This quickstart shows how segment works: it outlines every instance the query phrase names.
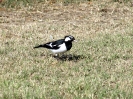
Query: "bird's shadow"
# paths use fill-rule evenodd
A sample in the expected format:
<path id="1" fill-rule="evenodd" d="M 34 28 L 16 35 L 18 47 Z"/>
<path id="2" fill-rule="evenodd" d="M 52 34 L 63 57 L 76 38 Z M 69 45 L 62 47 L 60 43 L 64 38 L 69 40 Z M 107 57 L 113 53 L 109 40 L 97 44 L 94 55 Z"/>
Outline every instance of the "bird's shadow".
<path id="1" fill-rule="evenodd" d="M 77 61 L 85 58 L 85 56 L 81 55 L 70 54 L 66 55 L 68 54 L 64 55 L 54 56 L 52 56 L 58 60 L 65 61 L 75 61 L 76 62 Z"/>

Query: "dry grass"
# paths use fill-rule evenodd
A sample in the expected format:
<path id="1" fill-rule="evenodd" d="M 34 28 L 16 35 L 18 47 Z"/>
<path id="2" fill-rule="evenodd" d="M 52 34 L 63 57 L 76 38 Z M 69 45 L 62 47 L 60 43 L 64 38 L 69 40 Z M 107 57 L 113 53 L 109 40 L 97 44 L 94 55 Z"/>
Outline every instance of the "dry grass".
<path id="1" fill-rule="evenodd" d="M 133 81 L 133 66 L 132 62 L 133 58 L 133 31 L 132 27 L 133 15 L 133 8 L 129 6 L 131 4 L 120 4 L 116 2 L 104 2 L 95 1 L 86 3 L 73 4 L 66 6 L 59 4 L 53 4 L 50 6 L 39 5 L 34 8 L 30 7 L 26 7 L 23 9 L 14 10 L 6 9 L 0 13 L 0 42 L 1 46 L 0 51 L 0 98 L 7 99 L 64 99 L 104 99 L 102 98 L 114 99 L 118 98 L 123 99 L 131 99 L 133 96 L 133 89 L 132 85 Z M 58 60 L 54 58 L 50 55 L 48 50 L 42 49 L 34 50 L 33 47 L 38 44 L 47 42 L 53 39 L 55 40 L 63 37 L 68 34 L 73 35 L 78 41 L 78 43 L 74 43 L 73 47 L 70 51 L 66 53 L 66 57 L 59 58 Z"/>

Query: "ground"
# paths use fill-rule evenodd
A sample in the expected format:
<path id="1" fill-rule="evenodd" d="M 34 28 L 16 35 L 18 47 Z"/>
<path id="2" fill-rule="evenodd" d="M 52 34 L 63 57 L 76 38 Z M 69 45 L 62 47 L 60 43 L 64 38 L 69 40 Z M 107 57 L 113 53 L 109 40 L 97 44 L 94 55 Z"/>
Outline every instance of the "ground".
<path id="1" fill-rule="evenodd" d="M 15 9 L 7 8 L 0 8 L 0 42 L 1 46 L 0 51 L 0 98 L 7 99 L 51 99 L 104 99 L 102 98 L 114 99 L 118 98 L 123 99 L 131 99 L 133 96 L 133 71 L 133 62 L 132 64 L 133 56 L 133 6 L 129 3 L 109 2 L 102 2 L 95 1 L 83 3 L 63 5 L 60 3 L 51 4 L 51 5 L 40 4 L 37 6 L 31 7 L 33 6 Z M 62 38 L 66 35 L 73 35 L 78 42 L 73 43 L 73 48 L 69 52 L 65 53 L 58 58 L 52 57 L 51 53 L 46 49 L 33 49 L 33 47 L 39 44 L 58 39 Z"/>

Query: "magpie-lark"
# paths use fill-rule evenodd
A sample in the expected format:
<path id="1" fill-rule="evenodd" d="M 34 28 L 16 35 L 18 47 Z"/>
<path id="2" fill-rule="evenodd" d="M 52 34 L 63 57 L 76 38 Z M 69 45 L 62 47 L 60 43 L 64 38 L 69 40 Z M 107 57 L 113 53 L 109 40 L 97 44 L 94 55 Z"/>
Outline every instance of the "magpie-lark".
<path id="1" fill-rule="evenodd" d="M 55 54 L 57 57 L 57 54 L 65 52 L 71 49 L 72 45 L 72 41 L 75 41 L 75 38 L 73 36 L 69 35 L 67 36 L 65 36 L 64 39 L 60 39 L 56 41 L 45 43 L 47 44 L 43 44 L 33 47 L 36 48 L 46 48 L 51 50 L 53 54 Z"/>

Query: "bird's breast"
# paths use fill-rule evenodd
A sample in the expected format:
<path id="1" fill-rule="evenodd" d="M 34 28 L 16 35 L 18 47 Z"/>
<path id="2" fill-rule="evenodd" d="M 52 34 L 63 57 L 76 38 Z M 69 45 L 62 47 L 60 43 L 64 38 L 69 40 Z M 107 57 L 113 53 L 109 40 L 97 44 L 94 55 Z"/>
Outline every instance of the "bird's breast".
<path id="1" fill-rule="evenodd" d="M 52 53 L 56 54 L 66 52 L 67 50 L 65 43 L 64 43 L 60 45 L 59 44 L 59 49 L 51 49 Z"/>

